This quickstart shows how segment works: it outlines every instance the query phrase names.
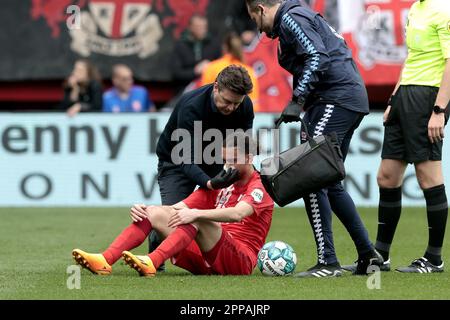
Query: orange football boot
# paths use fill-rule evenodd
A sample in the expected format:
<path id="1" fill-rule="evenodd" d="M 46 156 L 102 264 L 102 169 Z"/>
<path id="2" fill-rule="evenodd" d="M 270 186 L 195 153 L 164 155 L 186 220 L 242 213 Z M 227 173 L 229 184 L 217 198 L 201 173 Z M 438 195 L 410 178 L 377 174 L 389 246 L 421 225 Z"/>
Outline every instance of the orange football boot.
<path id="1" fill-rule="evenodd" d="M 85 252 L 79 249 L 75 249 L 72 251 L 72 255 L 75 261 L 82 267 L 87 269 L 93 273 L 99 275 L 108 275 L 112 273 L 112 267 L 108 263 L 102 254 L 94 254 Z"/>
<path id="2" fill-rule="evenodd" d="M 156 268 L 154 267 L 153 263 L 150 258 L 146 255 L 145 256 L 141 255 L 134 255 L 130 252 L 125 250 L 122 254 L 124 260 L 127 265 L 134 269 L 142 276 L 148 277 L 155 276 L 156 272 Z"/>

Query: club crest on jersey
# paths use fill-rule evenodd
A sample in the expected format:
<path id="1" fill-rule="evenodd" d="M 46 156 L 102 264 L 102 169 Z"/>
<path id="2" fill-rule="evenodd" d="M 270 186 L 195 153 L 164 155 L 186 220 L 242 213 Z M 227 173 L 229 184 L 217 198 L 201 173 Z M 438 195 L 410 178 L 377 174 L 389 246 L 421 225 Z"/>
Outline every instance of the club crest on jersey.
<path id="1" fill-rule="evenodd" d="M 228 202 L 231 196 L 234 189 L 234 186 L 232 185 L 227 188 L 220 191 L 217 197 L 215 207 L 218 208 L 224 208 L 225 206 Z"/>
<path id="2" fill-rule="evenodd" d="M 259 189 L 254 189 L 251 194 L 251 195 L 253 199 L 256 203 L 261 203 L 263 199 L 263 191 Z"/>

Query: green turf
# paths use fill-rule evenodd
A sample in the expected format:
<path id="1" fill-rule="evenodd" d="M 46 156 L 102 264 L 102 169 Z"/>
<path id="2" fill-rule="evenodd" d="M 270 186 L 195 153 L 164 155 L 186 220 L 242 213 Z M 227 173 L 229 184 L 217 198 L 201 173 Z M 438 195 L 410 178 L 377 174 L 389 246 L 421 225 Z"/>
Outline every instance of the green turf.
<path id="1" fill-rule="evenodd" d="M 381 274 L 381 289 L 369 290 L 366 284 L 367 278 L 348 275 L 334 279 L 298 279 L 290 277 L 274 278 L 262 276 L 256 269 L 252 276 L 193 276 L 169 263 L 168 271 L 153 278 L 139 278 L 136 272 L 119 262 L 115 265 L 113 275 L 104 277 L 95 276 L 83 269 L 81 275 L 81 289 L 69 290 L 66 285 L 68 275 L 66 271 L 68 266 L 72 265 L 71 250 L 78 247 L 91 252 L 101 251 L 129 222 L 127 209 L 110 209 L 98 208 L 68 209 L 2 208 L 0 212 L 0 299 L 222 299 L 416 299 L 450 299 L 450 273 L 406 275 L 392 272 Z M 274 214 L 272 228 L 267 240 L 282 240 L 292 245 L 296 251 L 299 259 L 296 271 L 304 270 L 315 263 L 315 249 L 311 230 L 303 209 L 277 209 Z M 392 249 L 393 266 L 405 265 L 423 253 L 427 240 L 426 214 L 422 208 L 405 208 Z M 350 263 L 357 257 L 352 242 L 340 223 L 334 218 L 334 231 L 336 250 L 341 263 Z M 360 209 L 362 217 L 368 227 L 372 240 L 376 233 L 377 214 L 375 209 Z M 444 257 L 450 257 L 450 247 L 448 241 L 444 249 Z M 138 253 L 145 253 L 145 244 L 134 251 Z"/>

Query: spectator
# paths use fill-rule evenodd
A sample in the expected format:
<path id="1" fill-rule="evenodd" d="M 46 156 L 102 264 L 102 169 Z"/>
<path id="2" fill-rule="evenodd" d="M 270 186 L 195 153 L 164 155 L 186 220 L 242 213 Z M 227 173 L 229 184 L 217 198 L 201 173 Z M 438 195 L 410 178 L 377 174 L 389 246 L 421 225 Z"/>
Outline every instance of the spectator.
<path id="1" fill-rule="evenodd" d="M 209 61 L 219 58 L 221 54 L 220 43 L 218 42 L 208 35 L 208 22 L 205 17 L 198 15 L 193 15 L 190 20 L 189 27 L 183 34 L 180 40 L 175 44 L 172 62 L 172 67 L 173 79 L 178 83 L 176 83 L 178 94 L 191 82 L 202 74 L 204 69 Z"/>
<path id="2" fill-rule="evenodd" d="M 244 47 L 250 45 L 257 36 L 257 32 L 256 23 L 252 20 L 248 14 L 246 5 L 246 1 L 236 0 L 230 1 L 228 3 L 232 9 L 228 15 L 225 20 L 225 25 L 229 27 L 230 30 L 233 30 L 238 33 L 241 37 Z"/>
<path id="3" fill-rule="evenodd" d="M 155 107 L 146 89 L 141 86 L 134 85 L 133 72 L 128 66 L 121 64 L 113 66 L 112 77 L 113 88 L 110 89 L 103 94 L 103 112 L 112 112 L 116 113 L 121 112 L 141 112 L 154 111 Z"/>
<path id="4" fill-rule="evenodd" d="M 101 111 L 102 105 L 102 96 L 101 77 L 96 67 L 86 60 L 77 60 L 74 66 L 74 68 L 71 74 L 65 82 L 64 87 L 64 98 L 61 104 L 61 108 L 67 111 L 67 113 L 71 118 L 81 112 L 92 112 Z"/>
<path id="5" fill-rule="evenodd" d="M 205 68 L 200 81 L 200 86 L 213 83 L 215 82 L 218 75 L 223 69 L 232 64 L 244 67 L 247 71 L 253 84 L 253 89 L 249 96 L 253 103 L 254 111 L 259 111 L 259 88 L 257 78 L 254 70 L 251 66 L 244 63 L 244 57 L 242 40 L 236 33 L 230 33 L 225 38 L 222 45 L 223 55 L 222 57 L 209 63 Z"/>
<path id="6" fill-rule="evenodd" d="M 244 47 L 246 47 L 250 46 L 257 36 L 258 36 L 256 31 L 252 30 L 246 30 L 242 32 L 240 36 L 243 43 Z"/>

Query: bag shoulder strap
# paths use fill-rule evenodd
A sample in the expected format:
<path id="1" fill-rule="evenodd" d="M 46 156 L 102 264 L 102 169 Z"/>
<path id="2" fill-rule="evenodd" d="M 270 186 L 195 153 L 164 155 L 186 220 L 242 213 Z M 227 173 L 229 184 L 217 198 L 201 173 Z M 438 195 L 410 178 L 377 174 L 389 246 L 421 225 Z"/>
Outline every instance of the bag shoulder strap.
<path id="1" fill-rule="evenodd" d="M 306 128 L 305 129 L 304 131 L 306 135 L 306 143 L 307 141 L 312 149 L 318 145 L 316 141 L 310 135 L 308 131 L 308 128 L 306 123 L 302 116 L 301 118 L 300 116 L 300 120 L 302 127 Z"/>

